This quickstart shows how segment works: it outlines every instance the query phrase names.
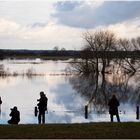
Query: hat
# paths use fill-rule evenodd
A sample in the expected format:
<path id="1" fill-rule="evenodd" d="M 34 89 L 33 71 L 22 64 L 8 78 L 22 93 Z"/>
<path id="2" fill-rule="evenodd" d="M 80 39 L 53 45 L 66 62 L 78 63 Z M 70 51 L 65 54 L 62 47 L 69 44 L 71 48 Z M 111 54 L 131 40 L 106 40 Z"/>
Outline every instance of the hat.
<path id="1" fill-rule="evenodd" d="M 41 90 L 40 95 L 43 95 L 45 93 L 42 91 Z"/>
<path id="2" fill-rule="evenodd" d="M 116 94 L 114 92 L 112 95 L 113 98 L 116 98 Z"/>
<path id="3" fill-rule="evenodd" d="M 15 105 L 13 109 L 16 110 L 17 110 L 17 107 Z"/>

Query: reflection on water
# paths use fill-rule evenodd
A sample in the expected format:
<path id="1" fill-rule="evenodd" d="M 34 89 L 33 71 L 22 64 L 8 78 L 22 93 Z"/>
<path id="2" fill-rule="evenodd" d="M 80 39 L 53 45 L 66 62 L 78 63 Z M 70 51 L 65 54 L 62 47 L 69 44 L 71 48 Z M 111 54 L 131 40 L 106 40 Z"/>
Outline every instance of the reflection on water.
<path id="1" fill-rule="evenodd" d="M 81 98 L 73 89 L 65 75 L 61 74 L 64 73 L 64 72 L 67 65 L 67 62 L 61 61 L 43 61 L 42 63 L 34 64 L 35 63 L 29 61 L 29 63 L 26 61 L 21 60 L 17 60 L 17 65 L 14 59 L 10 61 L 2 61 L 1 64 L 4 64 L 4 68 L 9 70 L 10 73 L 16 71 L 19 73 L 21 73 L 32 67 L 36 72 L 37 73 L 44 73 L 44 75 L 42 76 L 34 76 L 30 78 L 25 76 L 9 76 L 2 78 L 0 78 L 0 97 L 1 95 L 3 101 L 2 108 L 2 112 L 0 120 L 0 123 L 6 123 L 9 118 L 10 108 L 11 108 L 16 105 L 19 109 L 21 113 L 21 122 L 19 123 L 37 123 L 37 119 L 34 115 L 34 107 L 35 107 L 37 103 L 37 99 L 39 98 L 39 92 L 43 90 L 46 94 L 49 100 L 48 101 L 48 114 L 46 114 L 46 122 L 49 123 L 63 123 L 82 122 L 82 120 L 84 120 L 83 110 L 84 106 L 84 99 Z"/>
<path id="2" fill-rule="evenodd" d="M 88 77 L 81 76 L 73 77 L 70 78 L 70 82 L 73 86 L 73 87 L 81 96 L 86 97 L 88 108 L 89 108 L 90 116 L 90 117 L 94 116 L 91 114 L 102 116 L 106 114 L 108 115 L 108 102 L 111 97 L 113 93 L 115 93 L 119 99 L 120 102 L 119 111 L 121 118 L 122 121 L 135 121 L 136 113 L 136 108 L 137 104 L 139 107 L 140 103 L 140 83 L 139 78 L 140 80 L 140 75 L 139 73 L 127 75 L 115 73 L 111 73 L 113 74 L 107 74 L 91 75 Z M 104 121 L 106 117 L 104 116 L 105 118 L 100 121 Z M 96 116 L 95 119 L 97 119 Z"/>
<path id="3" fill-rule="evenodd" d="M 42 61 L 38 59 L 36 60 L 5 60 L 0 62 L 1 65 L 4 65 L 4 70 L 6 70 L 10 73 L 16 73 L 21 74 L 16 76 L 12 75 L 0 78 L 0 95 L 2 98 L 3 103 L 1 109 L 2 107 L 2 113 L 0 117 L 0 124 L 6 124 L 9 119 L 10 108 L 16 105 L 21 113 L 21 119 L 20 123 L 37 123 L 37 119 L 34 115 L 34 107 L 36 106 L 40 91 L 44 91 L 48 98 L 48 114 L 46 114 L 46 123 L 74 123 L 102 121 L 108 121 L 110 120 L 105 100 L 107 101 L 112 91 L 116 91 L 119 95 L 119 99 L 121 100 L 120 113 L 120 117 L 122 121 L 136 121 L 136 117 L 135 112 L 136 104 L 140 104 L 139 81 L 139 75 L 127 76 L 128 75 L 117 76 L 113 75 L 109 75 L 105 77 L 105 83 L 103 83 L 102 76 L 98 76 L 98 90 L 95 95 L 94 92 L 97 87 L 97 77 L 92 77 L 88 78 L 76 76 L 68 76 L 64 75 L 64 73 L 69 61 Z M 85 120 L 84 111 L 84 106 L 88 103 L 91 98 L 93 99 L 89 106 L 89 118 Z M 24 76 L 22 74 L 26 72 L 31 69 L 38 75 L 32 77 Z M 103 92 L 101 87 L 105 87 Z"/>

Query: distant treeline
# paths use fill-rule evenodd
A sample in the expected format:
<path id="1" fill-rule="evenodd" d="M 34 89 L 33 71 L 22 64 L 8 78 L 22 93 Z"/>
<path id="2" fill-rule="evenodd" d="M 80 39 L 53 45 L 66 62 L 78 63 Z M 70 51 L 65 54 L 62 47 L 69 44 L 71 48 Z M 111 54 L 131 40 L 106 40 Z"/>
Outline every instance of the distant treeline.
<path id="1" fill-rule="evenodd" d="M 98 51 L 94 52 L 86 51 L 88 52 L 83 51 L 67 50 L 61 51 L 63 50 L 16 50 L 4 49 L 0 49 L 0 59 L 5 59 L 9 58 L 11 59 L 22 58 L 26 59 L 27 58 L 37 58 L 48 59 L 52 57 L 56 57 L 58 58 L 62 57 L 75 58 L 86 58 L 84 57 L 92 58 L 96 57 L 101 58 L 110 58 L 108 59 L 115 58 L 132 58 L 139 59 L 140 57 L 140 50 L 130 51 Z"/>
<path id="2" fill-rule="evenodd" d="M 65 51 L 49 50 L 16 50 L 4 49 L 0 49 L 0 59 L 4 59 L 11 58 L 9 59 L 22 58 L 36 58 L 49 59 L 51 57 L 73 57 L 71 58 L 75 57 L 79 57 L 80 51 L 75 51 L 71 50 Z"/>
<path id="3" fill-rule="evenodd" d="M 90 58 L 103 58 L 110 59 L 117 58 L 121 59 L 128 58 L 132 58 L 139 59 L 140 57 L 140 50 L 130 51 L 94 51 L 96 52 L 86 51 L 85 50 L 80 52 L 81 55 L 79 55 L 83 58 L 87 58 L 85 57 Z"/>

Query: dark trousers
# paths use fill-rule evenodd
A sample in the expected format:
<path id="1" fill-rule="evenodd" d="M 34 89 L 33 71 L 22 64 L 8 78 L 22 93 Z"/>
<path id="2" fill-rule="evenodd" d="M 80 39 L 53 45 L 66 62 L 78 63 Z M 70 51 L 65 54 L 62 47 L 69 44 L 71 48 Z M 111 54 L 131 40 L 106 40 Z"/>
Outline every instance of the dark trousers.
<path id="1" fill-rule="evenodd" d="M 117 114 L 119 113 L 115 114 L 118 122 L 120 122 L 119 114 Z M 111 122 L 113 122 L 113 116 L 115 115 L 111 114 L 110 113 Z"/>
<path id="2" fill-rule="evenodd" d="M 18 121 L 8 120 L 8 124 L 18 124 Z"/>
<path id="3" fill-rule="evenodd" d="M 39 111 L 38 119 L 38 123 L 41 124 L 41 120 L 42 120 L 42 124 L 45 124 L 45 111 Z"/>

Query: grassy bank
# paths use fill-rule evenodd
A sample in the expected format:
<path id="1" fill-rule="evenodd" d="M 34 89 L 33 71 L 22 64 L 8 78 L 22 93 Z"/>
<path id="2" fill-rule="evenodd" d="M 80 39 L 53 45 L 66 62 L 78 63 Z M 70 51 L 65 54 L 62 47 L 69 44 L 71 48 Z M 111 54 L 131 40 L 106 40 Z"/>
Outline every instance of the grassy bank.
<path id="1" fill-rule="evenodd" d="M 123 138 L 127 139 L 132 138 L 140 138 L 140 123 L 136 123 L 130 122 L 128 123 L 95 123 L 75 124 L 56 124 L 36 125 L 0 125 L 0 138 L 12 138 L 10 139 L 19 138 L 25 138 L 23 139 L 30 138 L 54 138 L 78 138 L 80 139 L 85 138 Z"/>

